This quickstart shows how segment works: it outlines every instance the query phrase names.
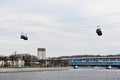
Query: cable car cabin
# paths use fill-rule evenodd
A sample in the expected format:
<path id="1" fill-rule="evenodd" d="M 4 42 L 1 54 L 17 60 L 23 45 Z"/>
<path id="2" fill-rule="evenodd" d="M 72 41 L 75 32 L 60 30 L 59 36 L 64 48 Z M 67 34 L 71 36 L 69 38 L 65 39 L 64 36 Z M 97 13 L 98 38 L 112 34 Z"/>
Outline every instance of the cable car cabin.
<path id="1" fill-rule="evenodd" d="M 24 40 L 28 40 L 28 38 L 29 37 L 25 36 Z"/>
<path id="2" fill-rule="evenodd" d="M 26 38 L 25 37 L 23 34 L 19 37 L 22 39 Z"/>
<path id="3" fill-rule="evenodd" d="M 102 36 L 102 33 L 101 28 L 97 28 L 96 31 L 96 32 L 98 36 Z"/>
<path id="4" fill-rule="evenodd" d="M 28 40 L 28 39 L 27 35 L 23 35 L 23 32 L 20 37 L 20 38 L 24 40 Z"/>

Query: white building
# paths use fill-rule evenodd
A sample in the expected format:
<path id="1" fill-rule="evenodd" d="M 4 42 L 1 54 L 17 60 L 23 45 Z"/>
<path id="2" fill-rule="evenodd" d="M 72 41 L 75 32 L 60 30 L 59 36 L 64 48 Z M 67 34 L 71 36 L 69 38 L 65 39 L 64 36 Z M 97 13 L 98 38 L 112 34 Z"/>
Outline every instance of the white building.
<path id="1" fill-rule="evenodd" d="M 5 61 L 1 60 L 0 63 L 0 67 L 3 67 L 5 63 Z"/>
<path id="2" fill-rule="evenodd" d="M 7 61 L 7 65 L 12 66 L 12 62 L 13 61 L 9 60 Z"/>
<path id="3" fill-rule="evenodd" d="M 44 48 L 38 48 L 37 50 L 38 54 L 37 52 L 38 58 L 39 59 L 46 59 L 46 49 Z"/>
<path id="4" fill-rule="evenodd" d="M 26 63 L 22 60 L 20 58 L 17 63 L 19 64 L 17 64 L 19 68 L 20 67 L 24 67 L 24 63 Z"/>

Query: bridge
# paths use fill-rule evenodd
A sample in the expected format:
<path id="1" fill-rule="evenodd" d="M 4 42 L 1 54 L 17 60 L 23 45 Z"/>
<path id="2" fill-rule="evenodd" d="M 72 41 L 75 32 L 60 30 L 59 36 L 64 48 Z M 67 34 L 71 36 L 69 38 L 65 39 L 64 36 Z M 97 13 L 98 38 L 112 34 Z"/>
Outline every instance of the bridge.
<path id="1" fill-rule="evenodd" d="M 69 64 L 71 66 L 107 66 L 105 67 L 109 66 L 113 67 L 111 66 L 115 67 L 119 67 L 120 69 L 120 56 L 115 56 L 117 57 L 87 57 L 77 58 L 73 58 L 69 59 L 68 65 Z"/>
<path id="2" fill-rule="evenodd" d="M 70 61 L 67 63 L 71 66 L 77 66 L 75 65 L 80 66 L 120 66 L 120 61 Z"/>

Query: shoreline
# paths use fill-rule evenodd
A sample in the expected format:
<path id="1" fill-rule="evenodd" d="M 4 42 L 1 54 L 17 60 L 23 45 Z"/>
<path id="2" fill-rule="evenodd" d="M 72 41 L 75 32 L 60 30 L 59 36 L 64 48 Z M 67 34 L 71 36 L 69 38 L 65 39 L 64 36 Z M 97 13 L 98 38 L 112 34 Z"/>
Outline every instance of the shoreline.
<path id="1" fill-rule="evenodd" d="M 71 68 L 69 67 L 47 67 L 43 68 L 45 67 L 41 68 L 42 67 L 38 68 L 0 68 L 0 73 L 10 73 L 23 72 L 36 72 L 49 71 L 54 71 L 65 70 L 69 70 Z"/>

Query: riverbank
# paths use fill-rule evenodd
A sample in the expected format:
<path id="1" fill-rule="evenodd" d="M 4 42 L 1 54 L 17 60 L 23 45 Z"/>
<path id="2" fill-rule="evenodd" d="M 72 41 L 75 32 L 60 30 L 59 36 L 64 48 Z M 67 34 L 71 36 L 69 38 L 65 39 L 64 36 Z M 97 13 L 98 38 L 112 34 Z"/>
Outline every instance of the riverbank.
<path id="1" fill-rule="evenodd" d="M 6 73 L 19 72 L 30 72 L 43 71 L 53 71 L 66 70 L 70 69 L 70 67 L 47 67 L 45 68 L 0 68 L 0 73 Z"/>

